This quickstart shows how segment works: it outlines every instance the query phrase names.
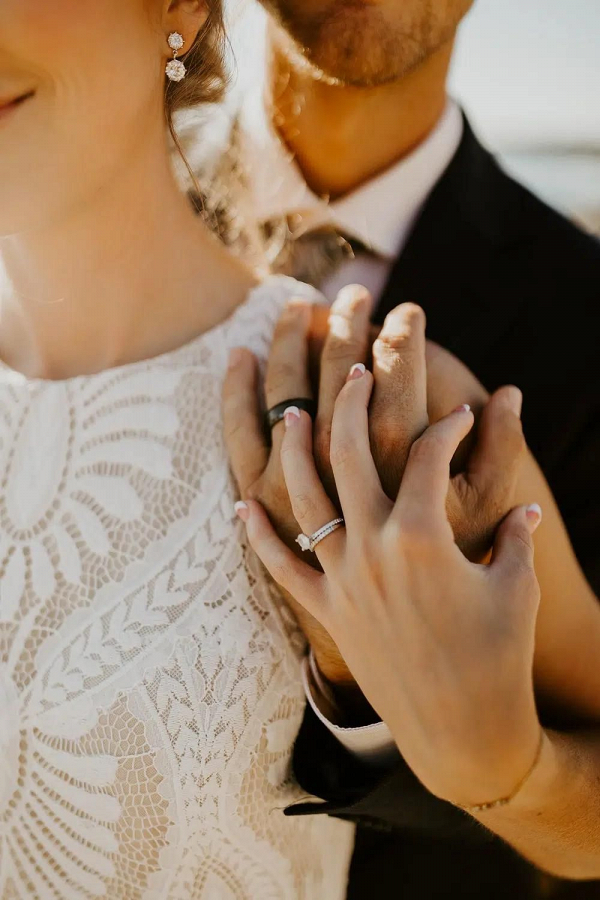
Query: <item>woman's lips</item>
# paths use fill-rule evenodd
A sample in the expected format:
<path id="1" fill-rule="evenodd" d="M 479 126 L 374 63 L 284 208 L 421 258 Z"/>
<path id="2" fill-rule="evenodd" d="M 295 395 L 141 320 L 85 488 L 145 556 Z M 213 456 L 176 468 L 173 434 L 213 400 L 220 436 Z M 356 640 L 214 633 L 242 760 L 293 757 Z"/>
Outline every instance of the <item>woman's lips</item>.
<path id="1" fill-rule="evenodd" d="M 32 91 L 14 98 L 4 100 L 0 98 L 0 120 L 6 118 L 23 104 L 27 100 L 34 96 Z"/>

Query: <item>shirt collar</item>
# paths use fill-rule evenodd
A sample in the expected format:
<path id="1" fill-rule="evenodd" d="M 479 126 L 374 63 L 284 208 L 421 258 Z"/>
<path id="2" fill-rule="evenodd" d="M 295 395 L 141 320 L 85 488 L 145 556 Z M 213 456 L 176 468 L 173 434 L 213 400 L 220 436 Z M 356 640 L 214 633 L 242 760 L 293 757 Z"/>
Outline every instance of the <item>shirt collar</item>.
<path id="1" fill-rule="evenodd" d="M 457 104 L 450 98 L 436 127 L 416 149 L 397 163 L 350 194 L 331 203 L 313 193 L 306 183 L 290 151 L 276 134 L 269 117 L 263 84 L 244 98 L 241 116 L 241 129 L 243 148 L 252 200 L 253 216 L 260 222 L 285 216 L 295 217 L 298 235 L 325 225 L 332 225 L 348 237 L 356 238 L 375 253 L 387 259 L 393 259 L 400 253 L 427 198 L 453 157 L 460 143 L 463 131 L 463 119 Z"/>

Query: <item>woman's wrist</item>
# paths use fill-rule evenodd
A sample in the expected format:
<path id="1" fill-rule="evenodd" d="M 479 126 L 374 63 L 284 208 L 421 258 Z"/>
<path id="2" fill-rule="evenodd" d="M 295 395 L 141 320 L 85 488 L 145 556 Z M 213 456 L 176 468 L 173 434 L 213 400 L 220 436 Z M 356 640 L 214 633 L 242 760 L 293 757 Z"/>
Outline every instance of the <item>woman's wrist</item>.
<path id="1" fill-rule="evenodd" d="M 547 798 L 554 793 L 558 782 L 560 766 L 552 733 L 546 731 L 540 726 L 539 740 L 533 761 L 527 770 L 508 795 L 498 798 L 490 798 L 477 804 L 469 805 L 455 804 L 470 814 L 484 819 L 498 815 L 510 818 L 517 816 L 537 815 L 547 802 Z"/>

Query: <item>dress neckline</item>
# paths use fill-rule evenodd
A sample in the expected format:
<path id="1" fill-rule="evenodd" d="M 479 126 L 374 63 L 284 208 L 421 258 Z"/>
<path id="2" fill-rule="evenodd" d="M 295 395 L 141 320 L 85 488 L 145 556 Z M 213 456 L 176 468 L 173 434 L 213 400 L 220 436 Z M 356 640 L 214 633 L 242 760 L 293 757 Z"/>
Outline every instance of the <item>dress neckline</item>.
<path id="1" fill-rule="evenodd" d="M 212 342 L 235 325 L 241 315 L 245 315 L 251 307 L 262 301 L 269 288 L 282 287 L 295 281 L 287 276 L 272 275 L 267 277 L 249 291 L 245 299 L 223 320 L 207 330 L 202 332 L 179 346 L 155 355 L 105 368 L 95 373 L 80 374 L 61 379 L 52 379 L 28 376 L 10 366 L 0 359 L 0 381 L 5 384 L 34 387 L 61 387 L 80 384 L 105 376 L 114 376 L 132 374 L 153 365 L 168 366 L 173 363 L 181 356 L 185 356 L 210 341 Z"/>

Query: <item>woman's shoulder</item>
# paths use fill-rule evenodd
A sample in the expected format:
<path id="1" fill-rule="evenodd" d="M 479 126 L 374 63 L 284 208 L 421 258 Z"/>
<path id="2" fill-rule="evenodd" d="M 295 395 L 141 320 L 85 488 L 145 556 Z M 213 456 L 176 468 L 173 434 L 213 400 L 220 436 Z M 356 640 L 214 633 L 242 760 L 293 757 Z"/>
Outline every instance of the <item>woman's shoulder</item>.
<path id="1" fill-rule="evenodd" d="M 324 305 L 326 301 L 322 294 L 311 286 L 284 275 L 273 275 L 267 277 L 250 291 L 245 303 L 238 307 L 234 314 L 225 324 L 225 342 L 229 347 L 244 346 L 251 350 L 261 358 L 265 357 L 272 338 L 275 325 L 288 302 L 294 299 L 303 299 L 315 305 Z"/>
<path id="2" fill-rule="evenodd" d="M 274 301 L 283 306 L 292 299 L 304 299 L 315 304 L 326 304 L 326 299 L 317 289 L 312 286 L 285 275 L 270 275 L 263 279 L 250 293 L 249 301 Z"/>

